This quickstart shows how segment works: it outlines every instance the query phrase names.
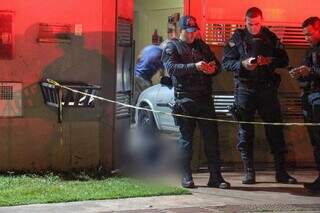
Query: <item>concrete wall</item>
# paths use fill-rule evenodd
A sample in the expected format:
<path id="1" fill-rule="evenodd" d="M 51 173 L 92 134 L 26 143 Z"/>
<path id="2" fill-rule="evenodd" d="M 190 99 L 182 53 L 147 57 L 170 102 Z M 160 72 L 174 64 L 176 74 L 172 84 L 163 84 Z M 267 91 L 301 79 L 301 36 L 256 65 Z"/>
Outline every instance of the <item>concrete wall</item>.
<path id="1" fill-rule="evenodd" d="M 66 0 L 62 1 L 48 0 L 44 1 L 36 0 L 1 1 L 0 10 L 11 10 L 15 12 L 14 22 L 15 40 L 15 54 L 13 60 L 0 60 L 0 81 L 17 81 L 23 83 L 23 116 L 19 118 L 0 118 L 0 170 L 42 170 L 46 169 L 65 170 L 73 168 L 90 168 L 101 166 L 107 169 L 112 169 L 112 153 L 114 114 L 114 105 L 97 103 L 95 109 L 65 109 L 63 123 L 59 124 L 57 118 L 57 110 L 44 105 L 42 95 L 38 83 L 42 78 L 49 77 L 57 80 L 70 81 L 81 81 L 102 86 L 101 95 L 111 99 L 115 99 L 115 42 L 116 0 Z M 38 23 L 58 24 L 81 24 L 83 29 L 83 36 L 72 36 L 71 44 L 43 43 L 37 43 Z"/>

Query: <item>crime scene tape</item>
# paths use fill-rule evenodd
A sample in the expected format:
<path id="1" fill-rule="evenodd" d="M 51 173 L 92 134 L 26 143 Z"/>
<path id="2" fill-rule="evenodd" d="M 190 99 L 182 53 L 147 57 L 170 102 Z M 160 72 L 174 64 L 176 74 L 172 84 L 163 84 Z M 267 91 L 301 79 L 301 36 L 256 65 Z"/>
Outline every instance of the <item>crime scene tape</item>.
<path id="1" fill-rule="evenodd" d="M 201 120 L 213 121 L 221 123 L 242 124 L 263 125 L 284 126 L 320 126 L 320 123 L 305 123 L 293 122 L 289 123 L 285 122 L 274 123 L 270 122 L 261 122 L 251 121 L 253 122 L 245 121 L 239 121 L 222 119 L 210 118 L 201 117 L 184 115 L 182 114 L 177 114 L 160 111 L 141 107 L 123 103 L 112 100 L 95 95 L 89 94 L 60 84 L 58 82 L 51 79 L 46 79 L 47 82 L 53 84 L 53 85 L 70 91 L 74 93 L 76 93 L 96 99 L 103 101 L 109 102 L 114 104 L 118 104 L 122 106 L 135 109 L 148 111 L 156 113 L 185 118 Z"/>

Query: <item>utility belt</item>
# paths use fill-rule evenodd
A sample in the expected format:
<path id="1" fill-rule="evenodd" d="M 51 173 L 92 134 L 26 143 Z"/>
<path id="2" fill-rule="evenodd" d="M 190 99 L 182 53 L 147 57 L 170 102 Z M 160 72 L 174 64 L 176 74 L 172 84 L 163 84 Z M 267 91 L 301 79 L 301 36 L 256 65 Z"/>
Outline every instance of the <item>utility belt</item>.
<path id="1" fill-rule="evenodd" d="M 239 85 L 241 86 L 242 85 L 246 86 L 247 88 L 254 89 L 264 89 L 271 88 L 275 87 L 275 84 L 273 82 L 269 81 L 261 81 L 257 82 L 249 81 L 239 81 Z"/>
<path id="2" fill-rule="evenodd" d="M 237 88 L 244 88 L 262 90 L 272 88 L 278 88 L 280 84 L 281 80 L 281 79 L 280 75 L 276 74 L 272 76 L 262 80 L 262 79 L 251 80 L 245 79 L 237 78 Z M 241 121 L 241 111 L 238 104 L 235 102 L 230 106 L 228 106 L 228 110 L 234 120 L 239 121 Z"/>
<path id="3" fill-rule="evenodd" d="M 174 93 L 174 97 L 178 99 L 187 98 L 193 99 L 196 100 L 206 100 L 211 98 L 212 97 L 212 93 L 205 91 L 207 92 L 183 92 L 175 91 Z"/>
<path id="4" fill-rule="evenodd" d="M 271 77 L 269 77 L 266 79 L 260 79 L 262 78 L 256 79 L 251 79 L 241 78 L 237 78 L 237 82 L 239 85 L 239 86 L 243 85 L 248 88 L 253 89 L 263 89 L 274 88 L 278 88 L 280 84 L 281 80 L 280 74 L 279 76 L 278 74 Z"/>
<path id="5" fill-rule="evenodd" d="M 175 114 L 185 115 L 189 116 L 193 116 L 197 114 L 197 110 L 198 108 L 196 102 L 192 99 L 187 97 L 181 98 L 182 97 L 175 99 L 175 103 L 172 107 L 172 113 Z M 174 121 L 176 126 L 180 126 L 183 118 L 179 116 L 172 116 L 174 117 Z"/>
<path id="6" fill-rule="evenodd" d="M 175 91 L 174 95 L 175 97 L 175 103 L 172 107 L 172 113 L 175 114 L 181 114 L 189 116 L 196 116 L 199 112 L 198 104 L 202 104 L 209 103 L 212 101 L 212 94 L 207 92 L 203 93 L 198 92 L 194 93 L 186 92 L 181 92 Z M 182 118 L 178 116 L 174 116 L 175 126 L 180 126 L 182 119 Z"/>

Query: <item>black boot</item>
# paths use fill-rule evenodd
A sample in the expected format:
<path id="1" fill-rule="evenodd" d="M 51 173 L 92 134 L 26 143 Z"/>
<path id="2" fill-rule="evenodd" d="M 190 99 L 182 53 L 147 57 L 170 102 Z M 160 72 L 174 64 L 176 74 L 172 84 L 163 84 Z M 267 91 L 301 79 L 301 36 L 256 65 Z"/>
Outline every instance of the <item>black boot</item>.
<path id="1" fill-rule="evenodd" d="M 243 184 L 254 184 L 256 183 L 255 178 L 255 172 L 254 165 L 253 154 L 249 154 L 249 153 L 245 151 L 241 151 L 240 154 L 243 161 L 244 169 L 244 175 L 242 181 Z"/>
<path id="2" fill-rule="evenodd" d="M 289 175 L 286 171 L 285 167 L 285 163 L 284 154 L 282 153 L 278 154 L 275 154 L 274 157 L 275 167 L 276 173 L 275 178 L 278 183 L 292 184 L 296 184 L 297 182 L 297 180 L 293 177 Z"/>
<path id="3" fill-rule="evenodd" d="M 195 188 L 195 187 L 192 176 L 191 174 L 183 174 L 182 176 L 181 183 L 182 187 L 187 188 Z"/>
<path id="4" fill-rule="evenodd" d="M 306 183 L 304 184 L 304 188 L 308 190 L 309 192 L 318 194 L 319 193 L 320 195 L 320 173 L 318 177 L 314 182 L 310 183 Z"/>
<path id="5" fill-rule="evenodd" d="M 187 188 L 195 188 L 194 182 L 192 176 L 192 171 L 190 165 L 190 163 L 187 164 L 189 165 L 184 164 L 182 169 L 182 173 L 181 182 L 182 187 Z"/>
<path id="6" fill-rule="evenodd" d="M 245 168 L 245 172 L 242 180 L 242 184 L 254 184 L 256 183 L 255 178 L 255 172 L 253 168 Z"/>
<path id="7" fill-rule="evenodd" d="M 210 187 L 224 189 L 229 189 L 231 187 L 230 183 L 225 181 L 222 176 L 221 173 L 220 169 L 216 169 L 212 171 L 211 170 L 209 180 L 207 186 Z"/>

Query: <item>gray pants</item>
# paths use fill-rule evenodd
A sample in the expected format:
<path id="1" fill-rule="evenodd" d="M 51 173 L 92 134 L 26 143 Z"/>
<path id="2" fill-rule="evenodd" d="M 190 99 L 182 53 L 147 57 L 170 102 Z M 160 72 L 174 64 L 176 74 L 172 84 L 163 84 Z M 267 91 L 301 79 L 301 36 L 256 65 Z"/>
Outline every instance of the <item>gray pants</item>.
<path id="1" fill-rule="evenodd" d="M 135 76 L 134 79 L 134 97 L 133 102 L 134 100 L 133 104 L 137 104 L 137 102 L 138 98 L 142 91 L 143 91 L 149 87 L 152 86 L 152 82 L 144 79 L 145 78 L 143 78 L 139 76 Z"/>

